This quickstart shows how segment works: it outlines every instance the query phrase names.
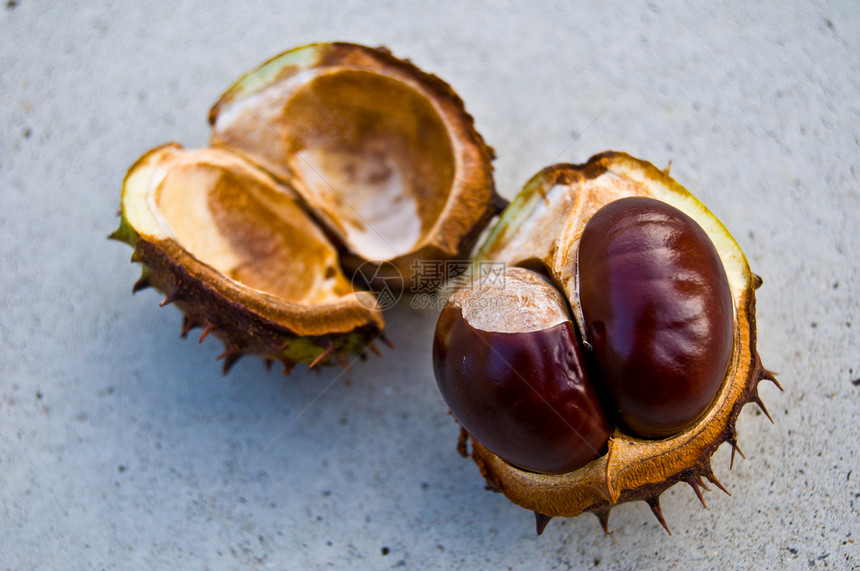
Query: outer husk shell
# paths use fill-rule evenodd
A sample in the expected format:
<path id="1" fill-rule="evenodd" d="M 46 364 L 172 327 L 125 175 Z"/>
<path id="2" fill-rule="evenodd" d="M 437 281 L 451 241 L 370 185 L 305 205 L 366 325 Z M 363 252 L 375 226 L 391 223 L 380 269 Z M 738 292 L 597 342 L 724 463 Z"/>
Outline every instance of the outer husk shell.
<path id="1" fill-rule="evenodd" d="M 293 303 L 245 286 L 228 278 L 212 267 L 198 260 L 170 236 L 138 232 L 127 217 L 128 210 L 124 208 L 120 228 L 109 237 L 125 242 L 135 248 L 131 260 L 142 265 L 142 274 L 132 291 L 153 287 L 167 295 L 160 305 L 175 304 L 185 315 L 180 336 L 185 337 L 193 328 L 203 328 L 201 340 L 211 333 L 224 342 L 225 350 L 218 358 L 224 360 L 225 374 L 242 355 L 255 354 L 265 359 L 268 364 L 278 360 L 288 373 L 297 363 L 320 364 L 344 363 L 349 353 L 362 353 L 374 339 L 378 338 L 384 326 L 381 313 L 370 293 L 360 292 L 339 302 L 316 306 Z M 124 183 L 124 199 L 134 176 L 146 176 L 146 171 L 156 171 L 167 156 L 183 152 L 179 145 L 170 144 L 149 151 L 131 167 Z M 241 166 L 255 172 L 255 167 L 249 164 Z M 253 173 L 265 177 L 265 173 Z"/>
<path id="2" fill-rule="evenodd" d="M 724 490 L 711 470 L 710 457 L 723 442 L 736 446 L 736 422 L 743 405 L 754 401 L 764 410 L 757 388 L 761 379 L 777 380 L 762 365 L 756 349 L 755 310 L 755 290 L 762 281 L 750 272 L 745 259 L 738 248 L 730 260 L 745 278 L 741 288 L 735 283 L 736 334 L 732 361 L 723 385 L 710 409 L 692 427 L 673 437 L 661 440 L 646 440 L 635 438 L 616 429 L 609 442 L 608 453 L 576 471 L 560 475 L 545 475 L 524 471 L 505 462 L 471 438 L 471 456 L 490 486 L 500 491 L 514 503 L 536 513 L 539 534 L 552 516 L 575 517 L 586 511 L 597 515 L 606 532 L 610 508 L 621 503 L 640 500 L 647 502 L 662 525 L 668 530 L 659 506 L 659 495 L 680 480 L 689 483 L 703 504 L 700 488 L 704 478 Z M 512 212 L 505 212 L 478 254 L 478 260 L 501 260 L 511 264 L 523 263 L 525 251 L 546 263 L 556 279 L 568 293 L 575 292 L 575 279 L 561 270 L 561 258 L 576 254 L 570 239 L 578 240 L 583 220 L 578 229 L 560 222 L 555 236 L 543 237 L 530 247 L 508 247 L 511 237 L 533 209 L 552 208 L 550 191 L 557 183 L 584 190 L 590 182 L 605 174 L 626 182 L 635 181 L 633 186 L 621 185 L 605 194 L 609 201 L 631 192 L 663 199 L 671 192 L 683 205 L 693 197 L 665 173 L 650 164 L 619 153 L 605 153 L 596 156 L 583 165 L 554 165 L 538 173 L 511 205 Z M 594 212 L 603 204 L 576 205 L 576 195 L 571 210 Z M 461 452 L 466 453 L 465 443 L 469 436 L 463 432 L 460 445 Z M 713 216 L 696 201 L 700 210 L 699 215 Z M 561 235 L 567 240 L 566 245 L 553 242 Z M 539 225 L 545 229 L 554 226 L 545 222 Z"/>
<path id="3" fill-rule="evenodd" d="M 324 319 L 314 320 L 313 311 L 283 311 L 276 303 L 260 298 L 227 297 L 224 290 L 232 286 L 222 283 L 212 269 L 191 260 L 188 254 L 169 241 L 155 242 L 140 240 L 135 248 L 134 259 L 144 265 L 144 282 L 167 294 L 165 300 L 177 306 L 185 314 L 181 334 L 184 338 L 193 328 L 202 328 L 224 342 L 224 351 L 218 358 L 224 361 L 223 372 L 227 373 L 239 358 L 248 354 L 260 356 L 270 364 L 276 361 L 280 362 L 286 374 L 297 364 L 302 363 L 317 365 L 345 363 L 349 354 L 360 354 L 381 334 L 382 322 L 367 315 L 363 321 L 357 315 L 340 320 L 337 312 L 326 315 Z M 343 326 L 354 325 L 352 330 Z M 311 322 L 312 328 L 304 327 Z"/>
<path id="4" fill-rule="evenodd" d="M 212 126 L 211 145 L 232 148 L 307 196 L 308 191 L 295 172 L 282 159 L 291 143 L 278 132 L 276 125 L 281 118 L 277 109 L 255 113 L 253 118 L 267 122 L 265 137 L 248 136 L 246 126 L 232 124 L 228 119 L 255 97 L 265 101 L 265 93 L 281 89 L 309 71 L 316 73 L 336 73 L 341 70 L 370 72 L 382 75 L 409 87 L 430 103 L 444 125 L 451 139 L 456 167 L 456 173 L 445 205 L 434 224 L 409 251 L 396 256 L 370 260 L 389 263 L 398 271 L 380 274 L 390 287 L 398 277 L 400 288 L 413 291 L 426 291 L 427 286 L 417 268 L 422 260 L 466 259 L 479 235 L 491 218 L 508 203 L 496 193 L 492 173 L 493 152 L 474 127 L 474 120 L 466 111 L 462 100 L 447 83 L 434 75 L 423 72 L 409 61 L 396 58 L 384 47 L 372 48 L 354 44 L 337 42 L 306 45 L 278 55 L 238 80 L 210 110 L 209 121 Z M 350 251 L 350 245 L 337 230 L 329 225 L 334 239 L 343 242 L 342 259 L 348 271 L 368 261 Z M 382 265 L 383 270 L 392 266 Z"/>

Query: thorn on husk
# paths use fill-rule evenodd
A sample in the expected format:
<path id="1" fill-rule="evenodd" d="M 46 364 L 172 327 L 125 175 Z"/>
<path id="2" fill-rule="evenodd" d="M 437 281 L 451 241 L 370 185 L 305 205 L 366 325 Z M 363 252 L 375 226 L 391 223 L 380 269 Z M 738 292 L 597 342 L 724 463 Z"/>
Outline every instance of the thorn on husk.
<path id="1" fill-rule="evenodd" d="M 695 478 L 691 477 L 686 481 L 691 487 L 699 500 L 705 509 L 707 509 L 707 506 L 700 488 L 697 479 L 700 480 L 700 478 Z"/>
<path id="2" fill-rule="evenodd" d="M 233 349 L 229 349 L 222 354 L 219 359 L 223 356 L 224 362 L 222 369 L 222 374 L 226 375 L 235 364 L 244 354 Z"/>
<path id="3" fill-rule="evenodd" d="M 667 165 L 663 170 L 663 173 L 668 176 L 670 174 L 672 163 L 671 159 L 670 159 Z"/>
<path id="4" fill-rule="evenodd" d="M 350 370 L 350 364 L 345 353 L 343 352 L 338 352 L 337 355 L 338 358 L 341 362 L 343 366 L 346 370 Z"/>
<path id="5" fill-rule="evenodd" d="M 742 451 L 737 443 L 737 434 L 732 434 L 728 441 L 732 448 L 730 463 L 730 471 L 733 467 L 734 458 L 736 451 L 744 459 L 746 459 L 745 455 Z"/>
<path id="6" fill-rule="evenodd" d="M 183 323 L 180 335 L 180 338 L 185 339 L 190 331 L 198 325 L 189 317 L 184 315 L 183 319 Z"/>
<path id="7" fill-rule="evenodd" d="M 273 360 L 271 359 L 266 358 L 265 360 L 264 358 L 264 365 L 268 374 L 269 372 L 270 374 L 273 363 Z"/>
<path id="8" fill-rule="evenodd" d="M 672 535 L 670 530 L 668 527 L 663 515 L 659 502 L 659 496 L 654 496 L 656 497 L 649 498 L 645 500 L 649 506 L 652 512 L 658 520 L 662 526 L 670 536 Z"/>
<path id="9" fill-rule="evenodd" d="M 783 391 L 782 387 L 776 378 L 776 373 L 766 369 L 764 369 L 761 376 L 761 379 L 766 379 L 774 383 L 777 388 L 781 391 Z"/>
<path id="10" fill-rule="evenodd" d="M 295 366 L 294 364 L 288 361 L 284 360 L 281 361 L 282 367 L 282 375 L 288 375 L 291 373 Z"/>
<path id="11" fill-rule="evenodd" d="M 706 467 L 707 471 L 704 476 L 713 484 L 727 495 L 731 496 L 731 494 L 719 481 L 714 474 L 712 470 L 709 465 Z"/>
<path id="12" fill-rule="evenodd" d="M 198 343 L 202 343 L 214 329 L 214 325 L 207 323 L 204 328 L 199 338 Z"/>
<path id="13" fill-rule="evenodd" d="M 327 348 L 312 361 L 309 365 L 309 370 L 312 369 L 324 359 L 330 355 L 334 350 L 333 344 L 330 341 Z"/>
<path id="14" fill-rule="evenodd" d="M 393 349 L 394 345 L 385 335 L 380 333 L 379 337 L 383 343 L 391 349 Z"/>
<path id="15" fill-rule="evenodd" d="M 135 294 L 142 290 L 147 288 L 152 287 L 152 285 L 147 275 L 143 274 L 134 285 L 132 289 L 133 294 Z"/>
<path id="16" fill-rule="evenodd" d="M 606 508 L 599 509 L 593 512 L 598 519 L 603 530 L 606 535 L 612 535 L 615 531 L 609 531 L 608 527 L 609 517 L 611 510 L 612 509 L 608 507 L 604 507 Z"/>
<path id="17" fill-rule="evenodd" d="M 756 391 L 750 401 L 757 403 L 756 404 L 770 421 L 773 425 L 774 422 L 771 416 L 767 410 L 760 397 L 757 391 Z"/>
<path id="18" fill-rule="evenodd" d="M 758 275 L 753 273 L 752 275 L 751 273 L 752 280 L 752 284 L 754 289 L 759 289 L 763 284 L 763 279 Z"/>
<path id="19" fill-rule="evenodd" d="M 160 303 L 160 307 L 164 307 L 172 303 L 178 299 L 180 294 L 180 287 L 174 287 Z"/>
<path id="20" fill-rule="evenodd" d="M 372 353 L 373 352 L 376 356 L 381 356 L 381 354 L 377 348 L 376 348 L 375 344 L 371 342 L 368 346 L 368 347 Z"/>
<path id="21" fill-rule="evenodd" d="M 552 516 L 548 516 L 544 514 L 538 512 L 534 512 L 536 524 L 536 531 L 538 536 L 542 535 L 548 523 L 552 520 Z"/>

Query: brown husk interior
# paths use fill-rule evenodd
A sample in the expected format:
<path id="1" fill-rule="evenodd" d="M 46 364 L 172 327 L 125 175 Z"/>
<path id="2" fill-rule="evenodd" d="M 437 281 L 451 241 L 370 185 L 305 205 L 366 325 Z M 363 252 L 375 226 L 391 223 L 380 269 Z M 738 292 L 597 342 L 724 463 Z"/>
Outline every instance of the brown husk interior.
<path id="1" fill-rule="evenodd" d="M 154 287 L 167 294 L 162 306 L 172 302 L 185 313 L 182 337 L 195 327 L 203 328 L 203 338 L 211 333 L 225 342 L 225 371 L 243 354 L 254 353 L 269 361 L 280 361 L 287 371 L 298 362 L 316 363 L 344 360 L 347 353 L 360 353 L 384 327 L 381 313 L 372 294 L 354 290 L 337 265 L 337 251 L 296 202 L 297 196 L 259 169 L 228 152 L 216 149 L 185 150 L 173 143 L 151 150 L 129 170 L 123 193 L 142 194 L 134 211 L 127 203 L 122 227 L 113 237 L 127 241 L 135 248 L 132 260 L 143 264 L 143 274 L 133 290 Z M 126 217 L 138 222 L 137 229 Z"/>
<path id="2" fill-rule="evenodd" d="M 464 256 L 487 221 L 505 204 L 494 190 L 491 165 L 492 152 L 475 129 L 459 98 L 447 84 L 383 50 L 350 44 L 337 43 L 306 46 L 313 57 L 313 65 L 286 65 L 250 94 L 241 87 L 251 79 L 243 78 L 211 110 L 212 145 L 230 148 L 257 163 L 299 192 L 313 214 L 343 247 L 343 265 L 352 270 L 366 260 L 391 262 L 407 279 L 412 275 L 414 259 L 446 259 Z M 267 64 L 269 75 L 278 58 Z"/>

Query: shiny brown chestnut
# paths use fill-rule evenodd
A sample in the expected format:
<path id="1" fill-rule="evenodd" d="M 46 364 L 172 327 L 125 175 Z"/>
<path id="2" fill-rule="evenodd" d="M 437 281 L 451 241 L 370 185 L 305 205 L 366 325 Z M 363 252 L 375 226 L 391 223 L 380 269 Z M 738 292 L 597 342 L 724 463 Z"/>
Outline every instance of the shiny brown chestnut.
<path id="1" fill-rule="evenodd" d="M 437 383 L 444 398 L 456 419 L 473 437 L 506 461 L 525 470 L 549 474 L 560 474 L 580 468 L 604 452 L 611 430 L 588 376 L 574 326 L 564 299 L 558 290 L 539 274 L 523 268 L 508 268 L 502 282 L 478 283 L 457 291 L 441 314 L 435 333 L 433 360 Z"/>
<path id="2" fill-rule="evenodd" d="M 710 406 L 725 377 L 733 346 L 733 304 L 726 273 L 715 247 L 706 233 L 691 217 L 669 204 L 648 197 L 628 197 L 610 203 L 598 210 L 584 227 L 578 254 L 579 296 L 586 328 L 586 337 L 593 349 L 601 374 L 621 421 L 634 433 L 644 438 L 660 438 L 673 435 L 692 423 Z"/>

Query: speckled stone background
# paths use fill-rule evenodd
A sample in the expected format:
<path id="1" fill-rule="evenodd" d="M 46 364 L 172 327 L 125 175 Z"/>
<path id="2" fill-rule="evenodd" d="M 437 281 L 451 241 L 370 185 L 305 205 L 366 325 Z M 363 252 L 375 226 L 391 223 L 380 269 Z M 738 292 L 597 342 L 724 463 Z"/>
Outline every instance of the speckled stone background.
<path id="1" fill-rule="evenodd" d="M 0 8 L 0 495 L 0 569 L 459 568 L 541 569 L 856 568 L 860 565 L 860 261 L 860 11 L 856 2 L 735 2 L 719 8 L 712 3 L 498 3 L 333 1 L 85 3 L 4 0 Z M 554 161 L 582 161 L 601 150 L 617 148 L 665 166 L 724 220 L 765 282 L 758 302 L 759 348 L 766 366 L 779 372 L 785 393 L 762 384 L 762 396 L 776 423 L 747 406 L 738 424 L 744 453 L 730 472 L 728 449 L 716 453 L 714 469 L 733 497 L 712 490 L 705 511 L 689 488 L 678 486 L 663 496 L 663 510 L 674 535 L 663 532 L 644 503 L 616 508 L 610 522 L 614 535 L 604 536 L 594 516 L 555 521 L 537 538 L 531 514 L 486 491 L 475 467 L 454 452 L 458 431 L 435 387 L 428 354 L 436 315 L 401 304 L 387 315 L 396 348 L 347 372 L 268 374 L 257 359 L 242 360 L 226 378 L 220 375 L 220 342 L 179 341 L 181 315 L 173 308 L 159 309 L 157 292 L 130 293 L 139 270 L 129 263 L 130 248 L 104 238 L 116 225 L 121 180 L 128 166 L 148 148 L 172 140 L 194 147 L 207 143 L 207 109 L 234 79 L 282 49 L 328 39 L 383 45 L 452 83 L 499 157 L 495 164 L 499 191 L 510 198 L 533 173 Z"/>

